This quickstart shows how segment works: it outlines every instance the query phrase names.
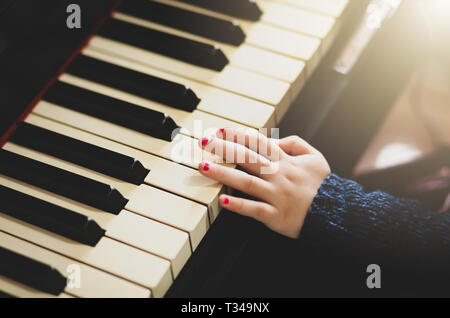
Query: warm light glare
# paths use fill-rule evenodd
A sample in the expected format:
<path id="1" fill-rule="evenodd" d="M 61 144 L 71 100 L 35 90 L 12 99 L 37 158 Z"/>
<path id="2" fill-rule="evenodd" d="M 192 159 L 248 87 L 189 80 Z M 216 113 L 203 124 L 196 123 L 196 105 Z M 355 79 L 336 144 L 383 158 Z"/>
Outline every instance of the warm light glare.
<path id="1" fill-rule="evenodd" d="M 381 151 L 377 157 L 375 162 L 375 166 L 377 169 L 381 169 L 413 161 L 421 155 L 420 150 L 416 148 L 411 145 L 403 143 L 391 143 L 393 144 L 386 145 Z"/>
<path id="2" fill-rule="evenodd" d="M 439 27 L 446 27 L 450 26 L 450 0 L 423 0 L 422 4 L 427 15 L 430 23 Z"/>
<path id="3" fill-rule="evenodd" d="M 426 4 L 432 11 L 439 12 L 446 15 L 448 18 L 449 14 L 450 6 L 450 1 L 448 0 L 425 0 Z"/>
<path id="4" fill-rule="evenodd" d="M 450 37 L 450 0 L 421 0 L 422 10 L 423 11 L 425 20 L 427 24 L 430 36 L 430 51 L 436 54 L 436 58 L 438 58 L 440 63 L 447 68 L 450 66 L 449 62 L 450 50 L 450 43 L 448 40 Z"/>

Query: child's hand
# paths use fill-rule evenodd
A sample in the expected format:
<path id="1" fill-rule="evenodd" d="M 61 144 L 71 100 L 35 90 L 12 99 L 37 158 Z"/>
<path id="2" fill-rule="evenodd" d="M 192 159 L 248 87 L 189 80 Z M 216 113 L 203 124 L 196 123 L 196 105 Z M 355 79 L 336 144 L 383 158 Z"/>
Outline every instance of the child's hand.
<path id="1" fill-rule="evenodd" d="M 236 129 L 220 129 L 217 133 L 217 138 L 203 138 L 200 142 L 201 147 L 226 159 L 241 166 L 246 172 L 206 162 L 199 165 L 199 171 L 205 176 L 262 200 L 257 201 L 226 195 L 221 195 L 219 201 L 224 208 L 246 216 L 252 217 L 261 222 L 274 231 L 292 238 L 298 238 L 308 210 L 321 184 L 331 171 L 323 155 L 299 137 L 293 136 L 278 140 L 270 139 L 261 134 L 250 130 Z"/>

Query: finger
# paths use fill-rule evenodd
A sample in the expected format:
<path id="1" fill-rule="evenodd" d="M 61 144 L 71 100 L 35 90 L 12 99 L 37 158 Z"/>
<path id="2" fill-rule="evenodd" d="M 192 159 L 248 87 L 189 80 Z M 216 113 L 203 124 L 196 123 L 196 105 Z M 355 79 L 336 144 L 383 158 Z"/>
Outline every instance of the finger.
<path id="1" fill-rule="evenodd" d="M 297 136 L 290 136 L 279 140 L 279 147 L 286 153 L 292 156 L 297 156 L 301 155 L 314 153 L 318 151 L 301 138 Z"/>
<path id="2" fill-rule="evenodd" d="M 263 167 L 269 167 L 271 163 L 269 160 L 253 151 L 240 144 L 235 143 L 221 139 L 217 138 L 203 138 L 199 143 L 203 149 L 224 159 L 226 163 L 232 163 L 237 164 L 241 166 L 246 170 L 251 173 L 256 175 L 260 175 Z"/>
<path id="3" fill-rule="evenodd" d="M 229 210 L 245 216 L 251 217 L 265 224 L 269 223 L 276 211 L 274 207 L 268 203 L 262 202 L 241 198 L 236 197 L 228 195 L 221 195 L 219 198 L 219 202 L 221 206 Z"/>
<path id="4" fill-rule="evenodd" d="M 268 138 L 263 134 L 253 129 L 247 128 L 222 128 L 217 131 L 217 136 L 222 139 L 232 142 L 240 144 L 259 154 L 268 159 L 272 161 L 278 161 L 283 154 L 278 145 L 277 140 L 272 140 Z"/>
<path id="5" fill-rule="evenodd" d="M 230 187 L 255 197 L 266 200 L 272 199 L 271 198 L 272 191 L 269 182 L 255 176 L 247 174 L 246 172 L 231 168 L 206 162 L 199 164 L 199 170 L 202 175 L 215 180 Z"/>

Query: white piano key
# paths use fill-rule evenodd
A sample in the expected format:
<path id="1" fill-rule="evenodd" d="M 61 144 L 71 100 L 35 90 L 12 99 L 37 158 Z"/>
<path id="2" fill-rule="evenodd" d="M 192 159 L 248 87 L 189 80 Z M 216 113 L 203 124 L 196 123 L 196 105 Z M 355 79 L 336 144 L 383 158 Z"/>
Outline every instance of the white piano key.
<path id="1" fill-rule="evenodd" d="M 33 110 L 33 112 L 39 115 L 92 133 L 115 141 L 159 156 L 172 161 L 177 162 L 192 168 L 197 169 L 199 163 L 203 161 L 212 161 L 217 162 L 218 158 L 202 150 L 198 146 L 198 140 L 192 138 L 181 134 L 179 134 L 170 142 L 152 137 L 142 133 L 81 113 L 47 102 L 41 100 Z"/>
<path id="2" fill-rule="evenodd" d="M 65 73 L 60 77 L 60 81 L 79 87 L 98 93 L 141 106 L 150 109 L 165 113 L 171 117 L 177 124 L 182 127 L 182 133 L 195 138 L 201 138 L 209 132 L 216 131 L 221 127 L 246 128 L 249 127 L 205 112 L 199 110 L 195 110 L 192 112 L 185 111 L 161 104 L 129 93 L 78 77 Z"/>
<path id="3" fill-rule="evenodd" d="M 191 255 L 191 251 L 188 234 L 182 231 L 152 220 L 124 210 L 119 213 L 119 215 L 115 215 L 75 202 L 38 188 L 0 175 L 0 184 L 4 186 L 47 202 L 90 217 L 102 228 L 106 231 L 106 236 L 132 246 L 138 248 L 166 259 L 171 262 L 173 276 L 176 277 L 185 263 Z M 145 202 L 150 205 L 152 202 Z"/>
<path id="4" fill-rule="evenodd" d="M 310 34 L 317 36 L 321 39 L 320 55 L 323 56 L 329 51 L 342 25 L 342 17 L 349 0 L 257 0 L 263 2 L 262 7 L 265 7 L 264 3 L 270 3 L 273 5 L 265 8 L 273 23 L 281 23 L 280 15 L 286 17 L 289 15 L 282 12 L 281 7 L 285 7 L 290 8 L 298 13 L 297 9 L 303 12 L 303 18 L 300 18 L 301 14 L 297 14 L 298 19 L 285 19 L 288 23 L 288 27 L 293 30 L 297 25 L 298 29 L 301 33 L 301 28 L 308 28 Z M 315 16 L 321 17 L 321 19 L 313 18 Z M 319 20 L 323 20 L 321 22 L 316 24 Z"/>
<path id="5" fill-rule="evenodd" d="M 317 66 L 320 60 L 320 50 L 321 42 L 319 39 L 315 38 L 291 31 L 282 29 L 263 23 L 255 24 L 251 24 L 247 22 L 242 22 L 241 24 L 244 31 L 247 35 L 247 43 L 271 51 L 277 52 L 298 59 L 303 60 L 306 64 L 306 76 L 309 77 L 313 72 Z"/>
<path id="6" fill-rule="evenodd" d="M 82 52 L 87 56 L 98 59 L 136 71 L 186 85 L 192 89 L 201 100 L 196 109 L 255 128 L 266 127 L 272 128 L 275 124 L 275 111 L 273 106 L 216 88 L 198 81 L 187 79 L 172 73 L 160 70 L 152 66 L 130 61 L 130 58 L 111 55 L 87 48 Z M 102 43 L 101 38 L 93 38 L 90 45 Z M 186 122 L 184 128 L 190 125 Z M 194 133 L 194 136 L 198 137 L 198 133 Z M 114 42 L 113 41 L 104 40 L 110 43 Z"/>
<path id="7" fill-rule="evenodd" d="M 52 131 L 73 138 L 138 159 L 150 171 L 145 179 L 145 183 L 206 205 L 211 216 L 217 216 L 220 209 L 218 202 L 219 195 L 225 191 L 224 186 L 212 180 L 201 175 L 198 171 L 124 145 L 89 133 L 36 115 L 32 113 L 26 118 L 26 122 Z M 191 238 L 194 249 L 198 245 L 199 241 Z M 192 236 L 198 232 L 191 232 Z"/>
<path id="8" fill-rule="evenodd" d="M 178 36 L 212 45 L 218 45 L 227 57 L 232 65 L 257 73 L 259 73 L 273 78 L 287 82 L 291 85 L 292 95 L 296 96 L 303 85 L 305 78 L 305 63 L 301 61 L 283 55 L 258 48 L 245 43 L 237 47 L 229 44 L 219 42 L 187 32 L 128 15 L 118 12 L 112 15 L 117 19 L 130 23 Z"/>
<path id="9" fill-rule="evenodd" d="M 348 5 L 349 0 L 271 0 L 275 1 L 288 4 L 295 7 L 308 9 L 322 14 L 331 16 L 336 18 L 340 17 Z"/>
<path id="10" fill-rule="evenodd" d="M 260 21 L 279 27 L 288 29 L 292 31 L 301 33 L 322 39 L 323 41 L 325 39 L 334 25 L 335 21 L 332 17 L 322 15 L 309 11 L 294 7 L 272 0 L 257 0 L 258 6 L 262 9 L 263 13 Z"/>
<path id="11" fill-rule="evenodd" d="M 276 80 L 229 65 L 224 68 L 221 72 L 214 71 L 145 50 L 132 46 L 98 36 L 95 36 L 89 44 L 88 49 L 104 53 L 137 63 L 137 65 L 148 66 L 192 80 L 240 95 L 254 99 L 260 102 L 266 103 L 275 107 L 275 113 L 279 110 L 286 110 L 291 101 L 291 98 L 288 83 Z M 260 116 L 258 112 L 252 115 Z M 230 110 L 226 109 L 228 114 Z"/>
<path id="12" fill-rule="evenodd" d="M 5 233 L 0 231 L 0 246 L 27 257 L 51 266 L 58 270 L 63 276 L 67 277 L 70 273 L 68 273 L 69 266 L 75 265 L 79 267 L 81 280 L 79 286 L 72 287 L 67 286 L 65 292 L 57 297 L 68 297 L 73 296 L 87 298 L 93 298 L 97 297 L 106 298 L 126 297 L 135 298 L 148 298 L 152 295 L 150 290 L 92 267 L 81 263 L 31 243 Z M 55 297 L 11 280 L 0 276 L 0 290 L 17 297 L 28 298 L 32 298 Z"/>
<path id="13" fill-rule="evenodd" d="M 188 10 L 239 23 L 246 35 L 245 43 L 261 48 L 289 56 L 306 62 L 307 74 L 311 74 L 317 65 L 320 55 L 320 40 L 316 38 L 270 25 L 262 21 L 252 22 L 236 18 L 202 8 L 172 0 L 156 0 L 156 1 Z"/>
<path id="14" fill-rule="evenodd" d="M 104 175 L 88 169 L 33 150 L 22 147 L 12 143 L 6 143 L 3 148 L 7 150 L 18 154 L 71 172 L 115 187 L 129 201 L 125 207 L 125 209 L 169 225 L 189 233 L 194 239 L 194 243 L 198 242 L 200 238 L 204 236 L 208 228 L 208 223 L 207 208 L 203 205 L 147 185 L 142 185 L 138 186 Z M 185 255 L 185 245 L 178 247 L 177 252 L 183 260 Z M 170 251 L 163 253 L 158 252 L 164 256 L 175 253 Z"/>
<path id="15" fill-rule="evenodd" d="M 0 213 L 0 230 L 7 233 L 18 237 L 78 261 L 123 278 L 147 288 L 151 289 L 153 297 L 162 297 L 166 292 L 172 283 L 172 276 L 170 270 L 170 262 L 166 260 L 111 239 L 107 237 L 102 238 L 95 247 L 85 245 L 66 239 L 54 234 Z"/>
<path id="16" fill-rule="evenodd" d="M 208 69 L 155 53 L 113 40 L 98 36 L 94 36 L 91 41 L 88 48 L 117 56 L 172 73 L 186 77 L 214 87 L 219 88 L 275 106 L 282 105 L 290 104 L 289 87 L 288 83 L 273 79 L 259 74 L 253 73 L 231 65 L 228 65 L 220 72 Z"/>

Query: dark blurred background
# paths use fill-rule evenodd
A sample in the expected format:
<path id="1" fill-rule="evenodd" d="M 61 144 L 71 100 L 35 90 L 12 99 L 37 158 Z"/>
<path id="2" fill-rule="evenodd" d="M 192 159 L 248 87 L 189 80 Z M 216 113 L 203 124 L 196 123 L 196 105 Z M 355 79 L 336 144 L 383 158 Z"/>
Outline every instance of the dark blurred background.
<path id="1" fill-rule="evenodd" d="M 418 198 L 428 203 L 438 210 L 448 211 L 450 184 L 450 0 L 376 0 L 358 2 L 365 14 L 365 18 L 348 23 L 341 36 L 326 58 L 325 62 L 315 73 L 280 125 L 280 137 L 294 134 L 304 137 L 323 153 L 331 165 L 333 172 L 345 177 L 356 179 L 369 190 L 380 189 L 402 196 Z M 341 71 L 340 63 L 347 62 L 359 45 L 361 50 L 353 66 Z M 367 38 L 367 44 L 361 43 L 363 38 Z"/>

